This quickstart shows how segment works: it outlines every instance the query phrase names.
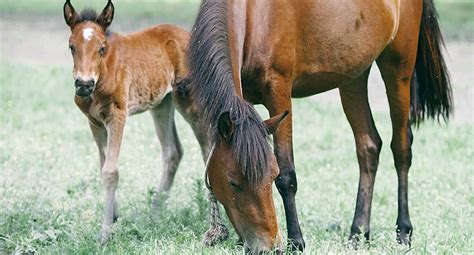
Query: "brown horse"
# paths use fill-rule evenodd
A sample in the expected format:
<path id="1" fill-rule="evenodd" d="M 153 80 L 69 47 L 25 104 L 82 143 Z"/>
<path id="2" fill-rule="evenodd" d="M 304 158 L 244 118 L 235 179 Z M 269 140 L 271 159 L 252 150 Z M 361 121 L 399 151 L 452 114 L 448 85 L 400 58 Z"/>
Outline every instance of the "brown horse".
<path id="1" fill-rule="evenodd" d="M 117 217 L 117 206 L 115 198 L 119 175 L 117 162 L 125 123 L 128 116 L 149 110 L 153 118 L 157 135 L 160 141 L 162 150 L 163 172 L 161 179 L 156 189 L 157 193 L 170 190 L 175 174 L 183 154 L 182 147 L 178 138 L 174 120 L 174 111 L 172 90 L 181 79 L 186 76 L 185 53 L 189 38 L 189 33 L 182 29 L 171 25 L 162 25 L 124 36 L 110 32 L 108 28 L 112 22 L 114 14 L 114 5 L 109 1 L 100 16 L 93 10 L 87 9 L 77 14 L 69 0 L 64 4 L 64 15 L 66 23 L 71 29 L 69 44 L 74 63 L 73 74 L 75 82 L 75 102 L 88 119 L 91 130 L 99 150 L 102 179 L 106 190 L 104 219 L 100 239 L 103 244 L 109 239 L 112 225 Z M 201 146 L 203 157 L 206 158 L 209 150 L 207 135 L 200 126 L 195 111 L 183 105 L 180 109 L 190 124 Z"/>
<path id="2" fill-rule="evenodd" d="M 279 239 L 278 230 L 271 192 L 273 177 L 279 172 L 275 182 L 283 200 L 285 210 L 289 244 L 294 248 L 302 250 L 305 245 L 298 220 L 295 199 L 297 184 L 292 144 L 292 97 L 305 97 L 339 87 L 344 111 L 353 131 L 360 170 L 359 185 L 355 212 L 350 235 L 356 241 L 360 233 L 369 239 L 372 194 L 382 142 L 374 124 L 367 97 L 367 79 L 371 65 L 376 61 L 385 83 L 393 129 L 391 146 L 398 178 L 398 216 L 396 221 L 398 242 L 409 245 L 412 228 L 408 211 L 407 178 L 412 156 L 411 147 L 413 140 L 411 124 L 417 124 L 426 118 L 448 118 L 452 107 L 450 83 L 441 51 L 442 40 L 432 0 L 288 1 L 282 0 L 266 1 L 244 0 L 203 0 L 191 35 L 189 52 L 190 76 L 194 82 L 190 89 L 191 95 L 204 114 L 203 120 L 211 127 L 213 149 L 207 167 L 210 188 L 225 208 L 228 216 L 246 247 L 253 251 L 269 250 Z M 269 129 L 250 104 L 264 104 L 272 117 L 289 110 L 289 115 L 275 131 L 275 125 Z M 267 136 L 273 132 L 274 156 L 267 141 Z M 277 116 L 276 124 L 283 119 Z"/>

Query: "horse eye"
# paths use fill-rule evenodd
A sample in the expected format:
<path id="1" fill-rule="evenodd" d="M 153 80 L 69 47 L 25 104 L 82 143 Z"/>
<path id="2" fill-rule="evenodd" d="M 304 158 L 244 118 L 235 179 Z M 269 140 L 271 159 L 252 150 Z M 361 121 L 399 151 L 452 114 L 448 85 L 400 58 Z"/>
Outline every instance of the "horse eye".
<path id="1" fill-rule="evenodd" d="M 69 45 L 69 48 L 72 54 L 73 53 L 75 52 L 75 49 L 73 45 Z"/>
<path id="2" fill-rule="evenodd" d="M 229 181 L 229 183 L 235 190 L 240 191 L 241 191 L 241 189 L 240 185 L 236 183 L 233 181 Z"/>
<path id="3" fill-rule="evenodd" d="M 99 53 L 102 57 L 105 53 L 105 47 L 101 47 L 99 50 Z"/>

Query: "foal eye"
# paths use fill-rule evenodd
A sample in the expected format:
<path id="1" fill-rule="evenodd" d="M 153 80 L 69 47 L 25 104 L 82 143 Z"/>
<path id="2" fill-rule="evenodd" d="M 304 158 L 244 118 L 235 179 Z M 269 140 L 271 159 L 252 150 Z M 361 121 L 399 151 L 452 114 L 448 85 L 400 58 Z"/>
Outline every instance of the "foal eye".
<path id="1" fill-rule="evenodd" d="M 105 53 L 105 47 L 101 47 L 99 50 L 99 53 L 102 57 Z"/>

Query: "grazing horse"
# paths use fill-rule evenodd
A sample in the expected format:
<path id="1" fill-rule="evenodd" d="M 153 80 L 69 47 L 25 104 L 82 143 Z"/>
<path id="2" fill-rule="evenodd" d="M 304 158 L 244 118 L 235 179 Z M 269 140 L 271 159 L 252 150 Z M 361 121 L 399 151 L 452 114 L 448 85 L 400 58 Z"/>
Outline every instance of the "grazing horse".
<path id="1" fill-rule="evenodd" d="M 369 239 L 371 204 L 374 184 L 382 142 L 374 124 L 367 96 L 367 80 L 371 65 L 376 62 L 382 74 L 388 98 L 393 131 L 391 144 L 398 180 L 398 216 L 396 222 L 397 242 L 409 245 L 412 228 L 408 207 L 408 174 L 412 157 L 411 147 L 413 140 L 411 124 L 417 124 L 427 118 L 449 118 L 452 107 L 450 82 L 441 50 L 443 42 L 432 0 L 395 0 L 289 1 L 281 0 L 267 1 L 245 0 L 204 0 L 200 7 L 197 19 L 192 31 L 188 53 L 191 79 L 190 94 L 203 113 L 203 121 L 210 127 L 213 148 L 207 166 L 209 187 L 223 205 L 230 220 L 246 247 L 255 252 L 272 249 L 273 245 L 280 241 L 271 192 L 273 177 L 284 204 L 289 244 L 294 249 L 303 250 L 305 245 L 300 228 L 295 201 L 297 183 L 292 144 L 292 98 L 306 97 L 339 87 L 343 108 L 354 135 L 360 174 L 355 211 L 350 233 L 351 239 L 357 241 L 359 233 Z M 262 121 L 251 104 L 263 104 L 273 119 L 271 126 Z M 266 139 L 273 132 L 274 155 Z M 286 120 L 277 114 L 289 111 Z"/>
<path id="2" fill-rule="evenodd" d="M 103 244 L 110 238 L 112 224 L 117 218 L 117 206 L 115 197 L 119 176 L 117 164 L 125 123 L 128 116 L 150 110 L 162 150 L 163 174 L 155 192 L 159 193 L 170 189 L 177 169 L 183 154 L 183 150 L 177 135 L 174 118 L 173 90 L 177 83 L 186 76 L 185 55 L 190 34 L 183 29 L 170 25 L 161 25 L 124 36 L 110 32 L 108 28 L 112 22 L 114 14 L 114 6 L 110 0 L 99 16 L 94 10 L 87 9 L 77 14 L 69 0 L 64 5 L 64 18 L 71 31 L 69 46 L 74 61 L 73 76 L 75 83 L 75 102 L 88 119 L 91 131 L 99 149 L 101 173 L 106 192 L 105 201 L 105 212 L 100 239 Z M 191 125 L 201 147 L 202 155 L 205 159 L 209 151 L 206 132 L 199 125 L 197 113 L 185 105 L 178 108 Z"/>

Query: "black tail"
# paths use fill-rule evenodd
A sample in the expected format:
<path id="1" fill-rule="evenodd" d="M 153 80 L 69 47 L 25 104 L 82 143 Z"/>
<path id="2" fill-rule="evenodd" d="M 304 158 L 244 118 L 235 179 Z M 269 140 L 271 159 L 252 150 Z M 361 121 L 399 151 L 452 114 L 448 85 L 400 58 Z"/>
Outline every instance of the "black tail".
<path id="1" fill-rule="evenodd" d="M 440 116 L 447 122 L 453 110 L 453 103 L 451 85 L 449 76 L 445 61 L 442 54 L 442 49 L 445 45 L 439 26 L 437 18 L 437 13 L 432 0 L 423 0 L 423 11 L 420 30 L 414 77 L 411 87 L 411 121 L 416 127 L 425 119 L 430 118 L 439 120 Z"/>

